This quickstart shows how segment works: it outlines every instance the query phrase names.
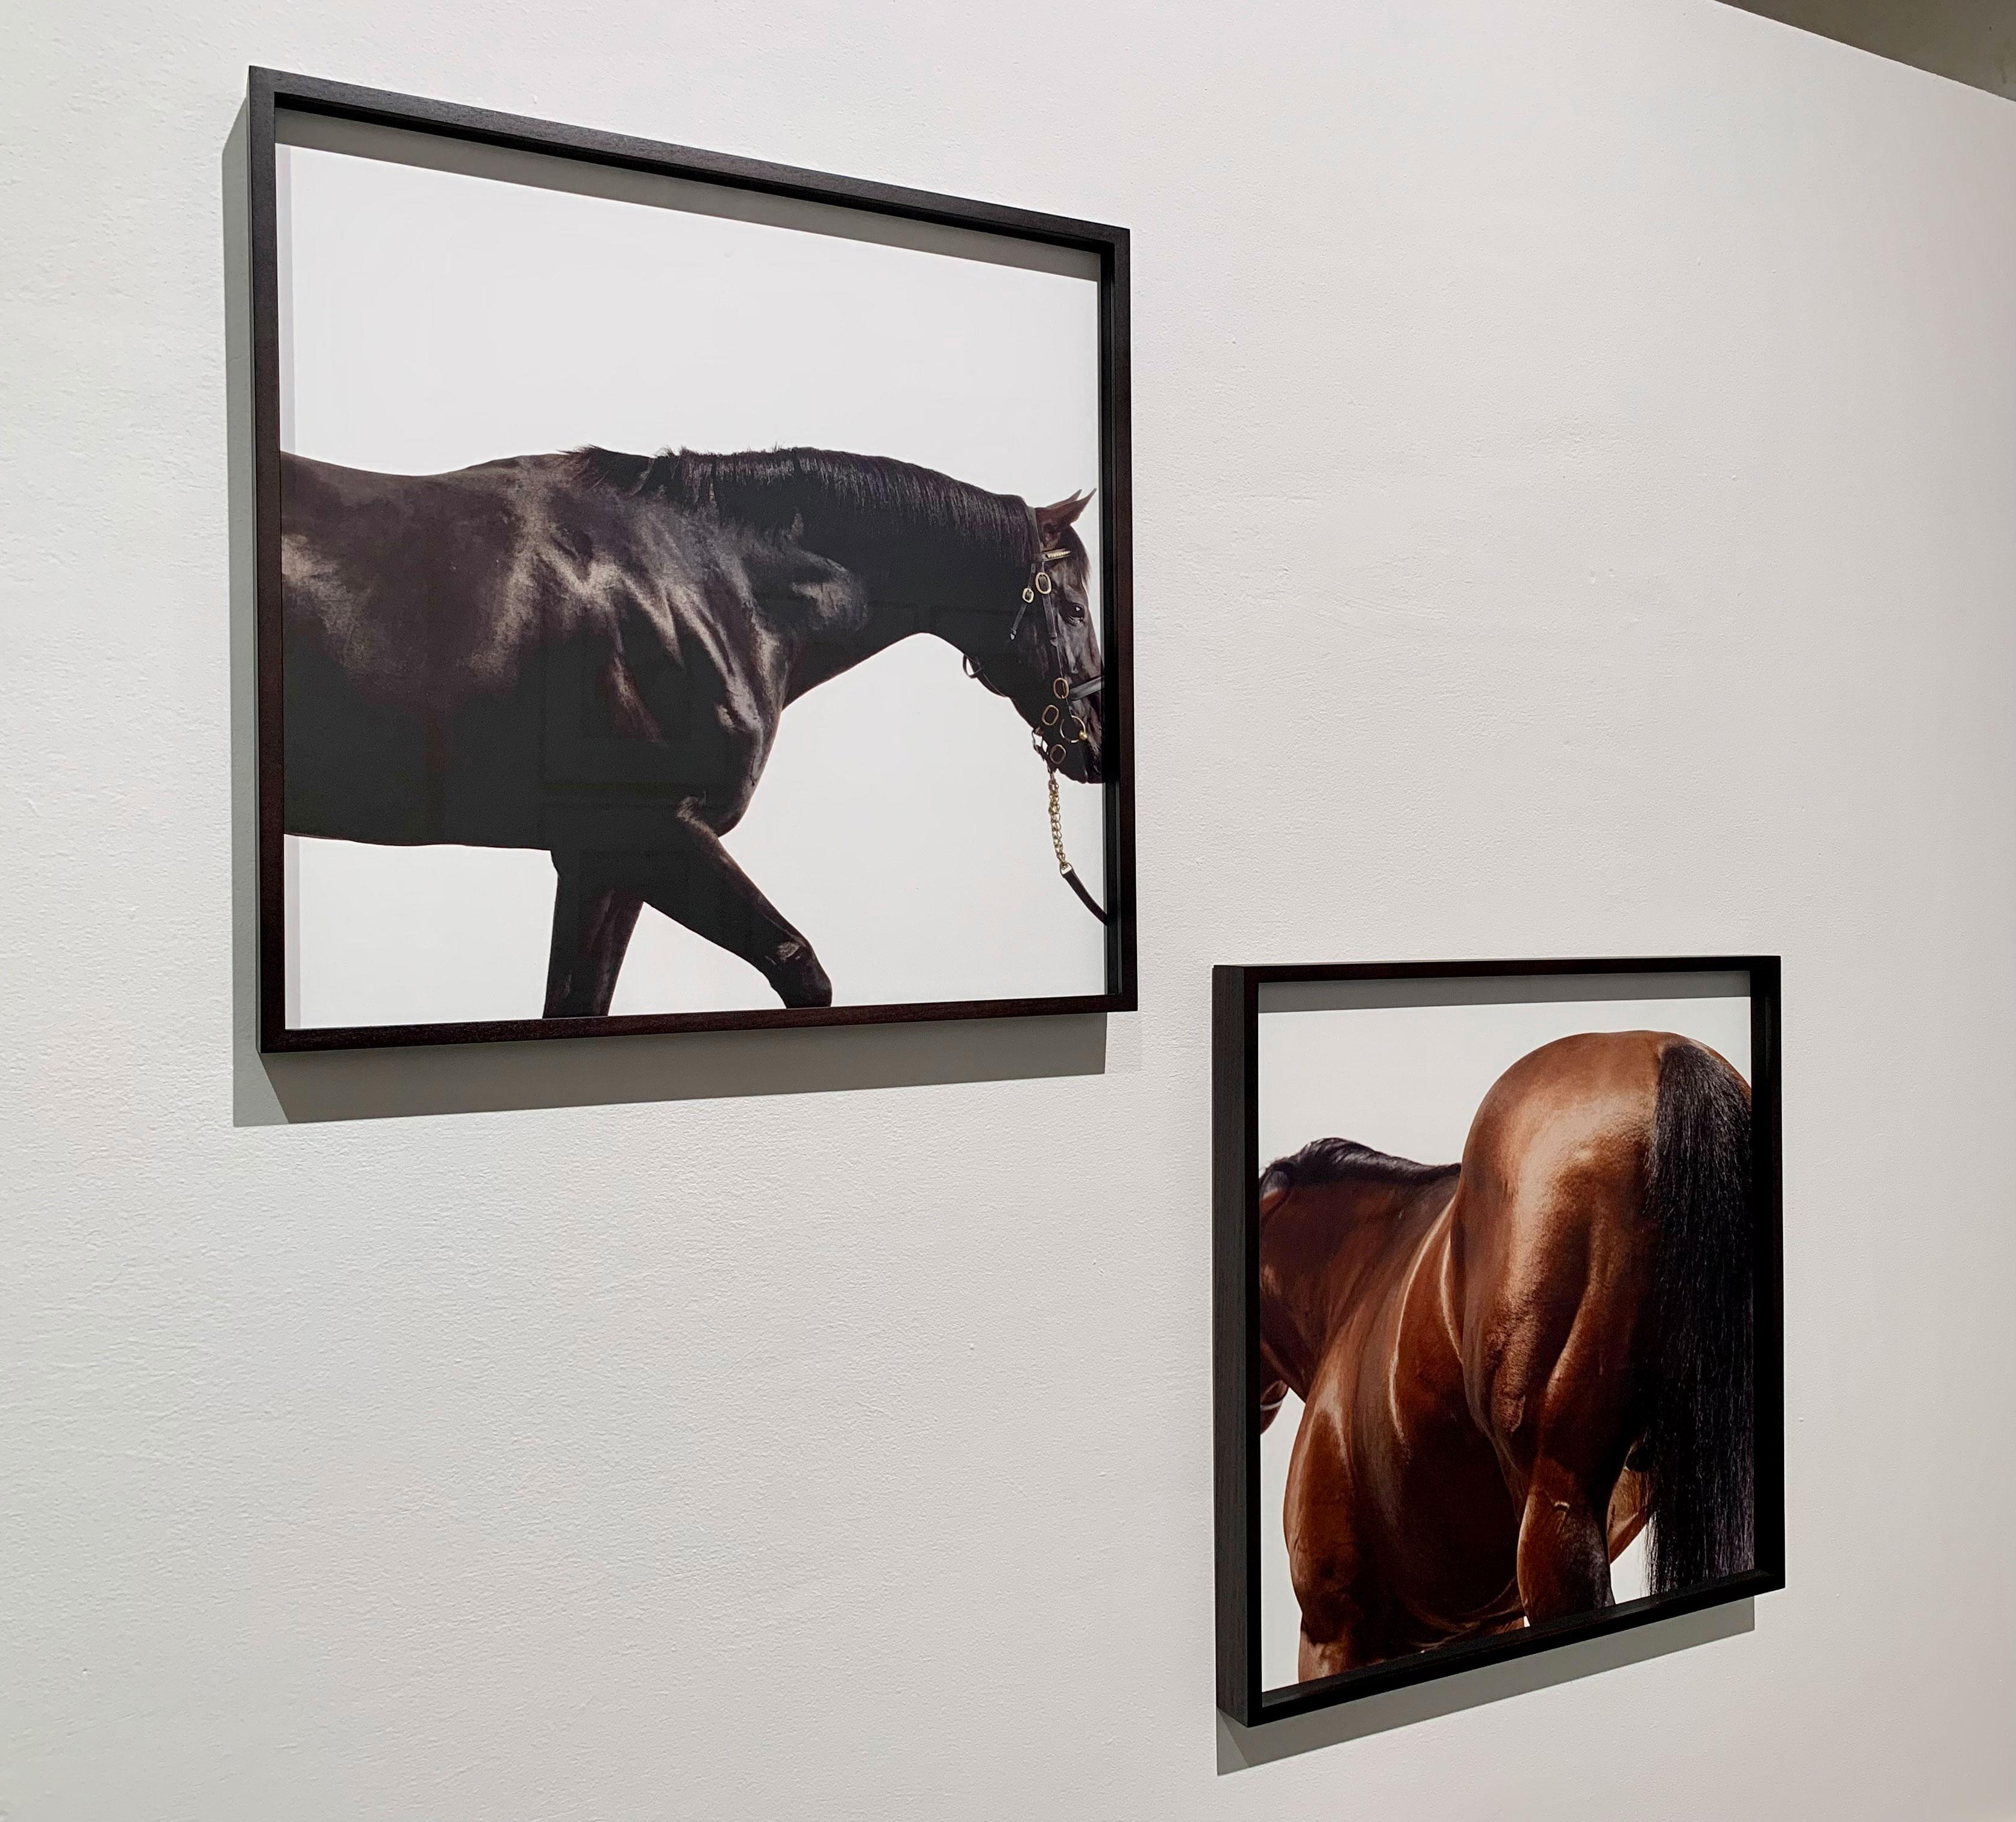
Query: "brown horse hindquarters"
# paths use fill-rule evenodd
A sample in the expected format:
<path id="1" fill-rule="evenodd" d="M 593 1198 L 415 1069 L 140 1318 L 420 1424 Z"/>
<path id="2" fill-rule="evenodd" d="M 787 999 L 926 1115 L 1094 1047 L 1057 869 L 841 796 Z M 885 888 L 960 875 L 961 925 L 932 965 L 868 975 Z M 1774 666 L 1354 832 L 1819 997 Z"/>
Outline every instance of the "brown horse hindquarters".
<path id="1" fill-rule="evenodd" d="M 1473 1122 L 1460 1172 L 1412 1165 L 1337 1140 L 1318 1140 L 1271 1166 L 1261 1183 L 1259 1294 L 1263 1413 L 1284 1386 L 1304 1396 L 1283 1509 L 1291 1579 L 1301 1611 L 1301 1678 L 1323 1676 L 1454 1640 L 1605 1608 L 1614 1601 L 1609 1565 L 1649 1523 L 1648 1582 L 1655 1595 L 1728 1576 L 1753 1562 L 1754 1407 L 1748 1088 L 1727 1062 L 1690 1039 L 1643 1032 L 1568 1037 L 1523 1058 L 1494 1084 Z"/>
<path id="2" fill-rule="evenodd" d="M 1642 1488 L 1624 1478 L 1626 1460 L 1653 1420 L 1658 1361 L 1654 1305 L 1658 1240 L 1646 1212 L 1662 1050 L 1676 1040 L 1658 1033 L 1589 1034 L 1560 1040 L 1526 1057 L 1496 1084 L 1472 1123 L 1453 1237 L 1460 1269 L 1464 1383 L 1472 1417 L 1496 1450 L 1518 1507 L 1517 1573 L 1521 1604 L 1530 1623 L 1611 1604 L 1609 1563 L 1643 1522 Z"/>

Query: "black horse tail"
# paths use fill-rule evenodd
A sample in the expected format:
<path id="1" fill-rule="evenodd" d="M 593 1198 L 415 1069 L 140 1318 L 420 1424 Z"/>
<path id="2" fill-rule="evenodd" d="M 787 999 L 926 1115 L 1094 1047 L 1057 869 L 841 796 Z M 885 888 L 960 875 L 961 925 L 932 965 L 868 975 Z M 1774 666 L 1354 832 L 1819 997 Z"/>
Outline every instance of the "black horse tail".
<path id="1" fill-rule="evenodd" d="M 1647 1543 L 1651 1591 L 1664 1595 L 1745 1570 L 1754 1565 L 1754 1320 L 1750 1093 L 1742 1079 L 1725 1061 L 1696 1043 L 1677 1039 L 1661 1054 L 1647 1211 L 1658 1240 L 1654 1284 L 1658 1384 L 1648 1445 L 1651 1520 Z"/>

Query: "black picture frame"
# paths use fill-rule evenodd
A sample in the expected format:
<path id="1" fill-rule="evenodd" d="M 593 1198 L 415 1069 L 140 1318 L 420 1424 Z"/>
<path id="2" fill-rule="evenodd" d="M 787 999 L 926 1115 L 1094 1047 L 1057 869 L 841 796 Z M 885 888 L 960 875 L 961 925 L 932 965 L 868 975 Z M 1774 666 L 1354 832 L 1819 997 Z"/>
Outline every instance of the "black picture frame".
<path id="1" fill-rule="evenodd" d="M 1212 978 L 1214 1437 L 1217 1702 L 1230 1719 L 1251 1727 L 1781 1589 L 1785 1586 L 1780 958 L 1755 956 L 1216 967 Z M 1755 1222 L 1755 1568 L 1697 1588 L 1426 1651 L 1270 1691 L 1263 1688 L 1260 1631 L 1262 1507 L 1259 1487 L 1258 1201 L 1258 1042 L 1262 988 L 1277 984 L 1440 981 L 1741 972 L 1750 980 Z"/>
<path id="2" fill-rule="evenodd" d="M 1133 1010 L 1138 1006 L 1133 712 L 1129 231 L 1118 227 L 253 67 L 249 71 L 247 121 L 256 568 L 259 1038 L 262 1052 L 291 1052 L 628 1035 L 1018 1017 Z M 573 1019 L 502 1019 L 462 1023 L 301 1028 L 287 1024 L 284 967 L 283 765 L 281 573 L 280 352 L 275 117 L 284 112 L 322 116 L 857 210 L 867 214 L 980 231 L 1089 253 L 1099 261 L 1100 553 L 1104 778 L 1105 991 L 1067 996 L 659 1014 Z"/>

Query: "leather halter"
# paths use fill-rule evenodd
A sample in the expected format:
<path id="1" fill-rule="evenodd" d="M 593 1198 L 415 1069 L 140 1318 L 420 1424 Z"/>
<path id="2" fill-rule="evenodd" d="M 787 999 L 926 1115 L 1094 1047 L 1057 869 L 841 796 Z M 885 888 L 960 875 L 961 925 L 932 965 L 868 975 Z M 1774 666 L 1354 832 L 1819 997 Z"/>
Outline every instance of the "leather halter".
<path id="1" fill-rule="evenodd" d="M 1066 757 L 1063 715 L 1069 710 L 1075 724 L 1068 744 L 1089 741 L 1090 733 L 1084 718 L 1073 706 L 1099 693 L 1103 687 L 1103 671 L 1075 683 L 1060 675 L 1050 680 L 1053 700 L 1044 706 L 1039 724 L 1031 729 L 1033 749 L 1053 772 Z M 1040 551 L 1004 642 L 1004 653 L 1012 650 L 1031 606 L 1041 600 L 1053 652 L 1062 649 L 1062 633 L 1053 597 L 1055 591 L 1046 567 L 1049 562 L 1068 556 L 1069 551 L 1059 549 Z M 1011 693 L 992 680 L 979 660 L 967 654 L 961 661 L 967 674 L 997 695 L 1007 696 Z"/>
<path id="2" fill-rule="evenodd" d="M 1084 715 L 1075 706 L 1103 689 L 1103 670 L 1075 683 L 1060 674 L 1050 680 L 1053 700 L 1044 705 L 1039 723 L 1031 729 L 1032 747 L 1047 768 L 1051 837 L 1060 874 L 1085 907 L 1103 924 L 1109 918 L 1069 863 L 1063 844 L 1056 769 L 1067 757 L 1062 718 L 1069 711 L 1075 726 L 1067 743 L 1089 742 L 1090 733 Z M 1004 642 L 1004 651 L 1011 651 L 1031 607 L 1041 600 L 1053 654 L 1061 652 L 1063 639 L 1047 564 L 1071 554 L 1064 549 L 1040 550 Z M 967 674 L 995 693 L 1006 697 L 1010 693 L 994 682 L 978 661 L 967 654 L 961 661 Z"/>

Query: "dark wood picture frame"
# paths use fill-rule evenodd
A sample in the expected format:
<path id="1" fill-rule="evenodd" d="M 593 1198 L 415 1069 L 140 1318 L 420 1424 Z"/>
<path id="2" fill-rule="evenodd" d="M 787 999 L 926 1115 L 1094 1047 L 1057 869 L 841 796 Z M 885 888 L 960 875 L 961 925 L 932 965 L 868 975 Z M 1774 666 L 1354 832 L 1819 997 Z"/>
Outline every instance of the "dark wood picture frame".
<path id="1" fill-rule="evenodd" d="M 1129 232 L 1121 228 L 254 67 L 248 74 L 247 130 L 257 578 L 260 1049 L 297 1051 L 539 1039 L 1091 1014 L 1135 1010 L 1137 1001 L 1132 650 L 1132 554 Z M 1070 996 L 659 1014 L 571 1019 L 500 1019 L 466 1023 L 301 1028 L 286 1023 L 284 942 L 279 301 L 278 278 L 276 115 L 283 111 L 322 116 L 857 210 L 866 214 L 979 231 L 1091 254 L 1099 261 L 1100 574 L 1103 668 L 1105 991 Z"/>
<path id="2" fill-rule="evenodd" d="M 1214 1426 L 1217 1701 L 1233 1720 L 1249 1727 L 1780 1589 L 1785 1585 L 1780 959 L 1773 956 L 1221 967 L 1213 969 Z M 1749 981 L 1755 1234 L 1753 1288 L 1755 1346 L 1755 1568 L 1695 1588 L 1379 1662 L 1335 1676 L 1269 1691 L 1263 1687 L 1260 1639 L 1261 1526 L 1280 1519 L 1261 1510 L 1259 1446 L 1258 1039 L 1262 988 L 1288 983 L 1456 981 L 1689 973 L 1747 974 Z"/>

